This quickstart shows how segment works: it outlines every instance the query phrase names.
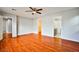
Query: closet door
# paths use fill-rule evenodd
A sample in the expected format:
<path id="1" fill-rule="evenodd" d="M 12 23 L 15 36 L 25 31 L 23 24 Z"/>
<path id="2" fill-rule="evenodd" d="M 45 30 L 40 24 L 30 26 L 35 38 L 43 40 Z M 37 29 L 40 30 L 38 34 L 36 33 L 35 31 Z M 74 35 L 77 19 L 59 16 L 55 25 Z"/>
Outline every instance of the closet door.
<path id="1" fill-rule="evenodd" d="M 3 19 L 1 15 L 0 17 L 0 40 L 4 39 L 3 38 Z"/>

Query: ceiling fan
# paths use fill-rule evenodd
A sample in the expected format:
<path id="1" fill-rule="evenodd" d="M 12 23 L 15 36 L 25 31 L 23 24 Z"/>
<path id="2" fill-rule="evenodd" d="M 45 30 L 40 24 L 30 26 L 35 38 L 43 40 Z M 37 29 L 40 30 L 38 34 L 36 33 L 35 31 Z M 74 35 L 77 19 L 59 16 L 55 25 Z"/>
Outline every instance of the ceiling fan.
<path id="1" fill-rule="evenodd" d="M 44 10 L 42 8 L 38 9 L 37 8 L 29 7 L 31 10 L 27 10 L 24 12 L 32 12 L 32 15 L 36 14 L 34 13 L 42 14 L 40 11 Z"/>

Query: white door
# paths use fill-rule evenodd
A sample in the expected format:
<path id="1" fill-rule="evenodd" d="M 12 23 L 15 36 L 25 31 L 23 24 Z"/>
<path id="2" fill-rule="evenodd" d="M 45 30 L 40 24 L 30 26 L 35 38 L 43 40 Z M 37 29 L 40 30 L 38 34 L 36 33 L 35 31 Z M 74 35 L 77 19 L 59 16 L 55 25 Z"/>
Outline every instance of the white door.
<path id="1" fill-rule="evenodd" d="M 0 40 L 4 39 L 3 38 L 3 18 L 4 17 L 0 16 Z"/>

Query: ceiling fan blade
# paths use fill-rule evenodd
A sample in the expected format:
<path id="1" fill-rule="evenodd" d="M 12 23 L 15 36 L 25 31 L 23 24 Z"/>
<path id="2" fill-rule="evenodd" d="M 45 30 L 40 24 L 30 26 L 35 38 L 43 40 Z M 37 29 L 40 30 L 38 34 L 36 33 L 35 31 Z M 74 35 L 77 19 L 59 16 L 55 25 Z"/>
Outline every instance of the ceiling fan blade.
<path id="1" fill-rule="evenodd" d="M 41 12 L 37 12 L 35 13 L 41 14 Z"/>
<path id="2" fill-rule="evenodd" d="M 39 9 L 35 11 L 40 11 L 44 9 Z"/>
<path id="3" fill-rule="evenodd" d="M 28 8 L 32 9 L 33 11 L 35 10 L 31 7 Z"/>
<path id="4" fill-rule="evenodd" d="M 33 12 L 31 10 L 27 10 L 24 12 Z"/>

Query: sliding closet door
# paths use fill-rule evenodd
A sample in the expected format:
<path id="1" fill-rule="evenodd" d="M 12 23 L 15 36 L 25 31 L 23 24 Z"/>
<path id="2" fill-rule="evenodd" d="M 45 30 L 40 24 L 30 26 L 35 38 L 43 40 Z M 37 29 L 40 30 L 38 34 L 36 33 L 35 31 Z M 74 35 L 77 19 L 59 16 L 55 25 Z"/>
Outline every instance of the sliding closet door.
<path id="1" fill-rule="evenodd" d="M 3 19 L 1 15 L 0 17 L 0 40 L 4 39 L 3 38 Z"/>

